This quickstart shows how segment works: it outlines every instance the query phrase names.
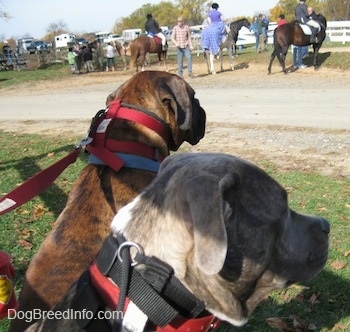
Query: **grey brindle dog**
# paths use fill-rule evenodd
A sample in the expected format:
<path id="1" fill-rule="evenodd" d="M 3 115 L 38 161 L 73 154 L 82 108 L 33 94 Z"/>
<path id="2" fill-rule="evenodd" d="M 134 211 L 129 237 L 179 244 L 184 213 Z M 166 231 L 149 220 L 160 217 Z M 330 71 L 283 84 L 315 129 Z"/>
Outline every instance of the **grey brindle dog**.
<path id="1" fill-rule="evenodd" d="M 327 261 L 328 251 L 329 223 L 323 218 L 316 216 L 299 214 L 288 207 L 287 193 L 281 185 L 254 164 L 234 156 L 216 153 L 198 153 L 194 154 L 178 154 L 166 158 L 155 180 L 138 196 L 115 216 L 111 225 L 113 237 L 122 235 L 127 240 L 143 248 L 145 255 L 154 256 L 170 265 L 179 281 L 199 299 L 205 304 L 205 309 L 220 319 L 236 326 L 244 325 L 258 304 L 270 291 L 283 288 L 295 282 L 307 281 L 315 277 L 322 269 Z M 75 320 L 47 320 L 36 323 L 29 331 L 77 331 L 82 330 Z M 70 308 L 76 292 L 77 283 L 53 310 L 60 311 Z M 142 270 L 142 264 L 138 264 L 133 270 Z M 181 325 L 176 331 L 183 331 Z"/>

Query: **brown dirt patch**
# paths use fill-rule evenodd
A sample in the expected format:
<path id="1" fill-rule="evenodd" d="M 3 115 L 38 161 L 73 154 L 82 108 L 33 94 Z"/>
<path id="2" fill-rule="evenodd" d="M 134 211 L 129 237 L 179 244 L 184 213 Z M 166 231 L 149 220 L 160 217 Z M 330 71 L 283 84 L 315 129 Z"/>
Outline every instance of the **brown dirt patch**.
<path id="1" fill-rule="evenodd" d="M 219 123 L 215 121 L 208 123 L 205 137 L 198 145 L 193 147 L 186 144 L 179 151 L 200 151 L 223 152 L 238 155 L 257 163 L 270 162 L 280 169 L 289 170 L 293 169 L 309 172 L 316 172 L 326 175 L 339 178 L 348 178 L 350 174 L 350 130 L 332 130 L 313 128 L 300 128 L 285 126 L 243 125 L 232 123 Z M 316 72 L 311 68 L 288 75 L 281 74 L 277 61 L 273 67 L 273 74 L 268 77 L 266 66 L 248 64 L 240 62 L 238 57 L 235 61 L 235 71 L 227 70 L 216 75 L 207 75 L 205 65 L 196 58 L 194 67 L 197 78 L 188 82 L 194 87 L 208 87 L 208 94 L 212 85 L 226 89 L 235 86 L 257 89 L 262 86 L 272 88 L 306 88 L 312 85 L 317 85 L 320 89 L 348 85 L 350 81 L 350 73 L 322 68 Z M 50 128 L 50 135 L 68 135 L 77 136 L 78 132 L 85 133 L 89 124 L 89 120 L 78 125 L 69 121 L 29 122 L 18 123 L 15 131 L 46 134 Z M 129 70 L 125 72 L 121 70 L 113 73 L 94 73 L 90 75 L 79 75 L 79 89 L 85 92 L 104 86 L 117 86 L 134 74 Z M 69 91 L 74 93 L 74 86 L 77 82 L 76 77 L 71 77 L 57 81 L 39 83 L 19 87 L 23 95 L 48 91 L 65 90 L 69 87 Z M 8 94 L 18 94 L 18 88 L 1 92 Z M 175 64 L 169 64 L 170 72 L 175 72 Z M 5 124 L 0 124 L 0 129 L 6 130 Z M 112 90 L 105 90 L 107 95 Z M 225 68 L 229 67 L 226 61 Z M 153 69 L 159 69 L 156 65 Z"/>

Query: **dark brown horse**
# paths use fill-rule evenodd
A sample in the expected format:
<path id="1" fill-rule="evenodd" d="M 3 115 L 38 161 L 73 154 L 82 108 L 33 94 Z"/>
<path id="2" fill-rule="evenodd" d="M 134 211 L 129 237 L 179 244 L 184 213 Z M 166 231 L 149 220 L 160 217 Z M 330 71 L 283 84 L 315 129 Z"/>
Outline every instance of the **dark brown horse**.
<path id="1" fill-rule="evenodd" d="M 137 72 L 140 65 L 142 72 L 144 69 L 145 60 L 147 53 L 154 53 L 158 54 L 159 64 L 161 64 L 163 57 L 163 65 L 167 71 L 167 49 L 163 52 L 162 47 L 159 37 L 140 36 L 132 41 L 130 44 L 130 50 L 131 56 L 130 60 L 129 67 L 132 68 L 136 66 L 136 70 Z M 139 63 L 137 62 L 139 58 Z"/>
<path id="2" fill-rule="evenodd" d="M 319 68 L 318 59 L 318 53 L 324 40 L 326 36 L 326 32 L 327 22 L 325 17 L 321 14 L 315 15 L 314 20 L 320 24 L 321 29 L 316 34 L 318 41 L 314 43 L 311 43 L 310 40 L 311 35 L 306 35 L 303 31 L 298 22 L 294 21 L 280 26 L 275 29 L 274 34 L 274 50 L 271 55 L 270 62 L 268 68 L 268 73 L 271 74 L 271 67 L 276 55 L 282 67 L 283 72 L 286 74 L 287 72 L 285 65 L 285 60 L 288 49 L 291 44 L 298 46 L 302 46 L 313 45 L 313 50 L 314 54 L 313 63 L 315 69 Z"/>

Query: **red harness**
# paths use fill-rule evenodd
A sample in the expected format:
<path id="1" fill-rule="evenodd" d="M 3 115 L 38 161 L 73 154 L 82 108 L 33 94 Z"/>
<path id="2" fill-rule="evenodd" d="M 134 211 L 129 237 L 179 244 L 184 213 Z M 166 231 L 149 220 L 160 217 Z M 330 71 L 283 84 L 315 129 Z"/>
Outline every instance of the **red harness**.
<path id="1" fill-rule="evenodd" d="M 0 215 L 7 213 L 13 210 L 38 195 L 56 179 L 70 164 L 75 162 L 80 153 L 81 147 L 86 146 L 87 150 L 115 170 L 119 171 L 124 164 L 124 161 L 112 152 L 119 152 L 133 154 L 161 162 L 167 156 L 162 156 L 157 148 L 153 148 L 137 142 L 130 142 L 118 141 L 107 138 L 108 130 L 114 120 L 119 119 L 129 120 L 142 125 L 150 129 L 155 132 L 168 144 L 171 137 L 167 124 L 161 119 L 149 114 L 146 110 L 137 110 L 137 106 L 125 104 L 118 100 L 113 100 L 109 106 L 107 112 L 103 112 L 103 116 L 100 116 L 92 126 L 96 127 L 91 130 L 90 136 L 80 142 L 68 155 L 49 167 L 41 171 L 0 199 Z"/>
<path id="2" fill-rule="evenodd" d="M 155 328 L 157 332 L 201 332 L 212 331 L 216 329 L 220 323 L 220 321 L 214 315 L 210 314 L 204 317 L 187 319 L 182 317 L 179 317 L 175 319 L 168 325 L 163 328 L 159 327 Z M 94 287 L 98 292 L 105 304 L 110 308 L 116 308 L 117 305 L 116 300 L 119 295 L 119 290 L 118 286 L 111 282 L 107 277 L 102 274 L 95 263 L 93 263 L 90 268 L 90 274 L 91 282 Z M 126 309 L 130 299 L 126 299 L 124 310 Z"/>
<path id="3" fill-rule="evenodd" d="M 93 154 L 115 170 L 118 171 L 122 168 L 124 163 L 122 159 L 115 155 L 113 152 L 119 152 L 133 154 L 156 160 L 160 162 L 167 156 L 160 156 L 158 149 L 150 147 L 138 142 L 124 141 L 118 141 L 107 137 L 108 131 L 111 126 L 116 119 L 120 119 L 129 120 L 142 125 L 150 129 L 155 132 L 168 144 L 169 138 L 169 133 L 166 126 L 162 121 L 141 111 L 122 105 L 120 100 L 113 100 L 110 104 L 103 118 L 99 119 L 94 133 L 92 133 L 93 139 L 91 143 L 86 148 L 89 152 Z"/>

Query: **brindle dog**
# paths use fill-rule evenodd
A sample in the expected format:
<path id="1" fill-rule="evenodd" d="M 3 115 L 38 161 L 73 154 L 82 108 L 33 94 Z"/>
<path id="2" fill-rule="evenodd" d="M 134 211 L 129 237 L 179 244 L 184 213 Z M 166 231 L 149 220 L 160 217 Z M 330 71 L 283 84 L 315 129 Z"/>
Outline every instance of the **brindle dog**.
<path id="1" fill-rule="evenodd" d="M 179 281 L 205 304 L 206 310 L 237 327 L 244 325 L 258 304 L 270 291 L 282 288 L 296 282 L 310 280 L 319 273 L 327 261 L 328 251 L 329 223 L 321 217 L 299 214 L 289 208 L 286 191 L 272 178 L 256 166 L 238 157 L 215 153 L 198 153 L 194 154 L 178 154 L 169 157 L 163 162 L 157 177 L 142 193 L 116 215 L 111 225 L 114 238 L 123 236 L 130 245 L 142 248 L 147 257 L 154 256 L 172 267 Z M 30 331 L 82 331 L 75 319 L 47 319 L 35 325 Z M 158 278 L 150 278 L 152 270 L 145 274 L 146 263 L 140 260 L 134 269 L 148 281 L 158 285 L 164 278 L 162 269 Z M 60 312 L 72 308 L 72 300 L 75 296 L 77 283 L 70 290 L 54 310 Z M 130 304 L 128 304 L 123 322 L 127 331 L 135 331 L 140 326 L 133 307 L 133 319 L 126 322 Z M 176 325 L 168 324 L 164 329 L 160 328 L 151 331 L 188 331 L 177 319 Z M 109 321 L 103 330 L 120 331 L 120 327 Z M 170 293 L 160 288 L 159 292 L 170 305 L 174 305 L 174 301 L 169 301 Z M 121 263 L 125 256 L 116 258 L 110 250 L 96 258 L 109 256 Z M 79 303 L 80 310 L 99 301 Z M 128 296 L 132 297 L 133 305 L 138 301 L 131 290 Z M 164 308 L 160 305 L 152 310 L 160 313 Z M 89 324 L 98 322 L 98 318 L 92 318 Z M 190 331 L 204 331 L 200 326 Z M 101 309 L 106 310 L 108 306 L 104 301 Z M 106 274 L 113 278 L 114 274 L 108 274 L 109 266 Z M 145 301 L 139 301 L 141 308 Z M 145 312 L 150 308 L 146 307 L 141 311 Z"/>
<path id="2" fill-rule="evenodd" d="M 103 241 L 110 231 L 110 224 L 113 217 L 120 208 L 132 200 L 147 185 L 155 178 L 156 172 L 126 167 L 117 172 L 106 165 L 89 164 L 83 170 L 70 192 L 66 206 L 58 218 L 53 229 L 47 236 L 32 260 L 27 270 L 22 291 L 19 297 L 20 306 L 19 310 L 27 312 L 36 309 L 47 310 L 57 303 L 70 286 L 88 266 L 91 261 L 96 255 Z M 169 155 L 170 150 L 176 151 L 185 140 L 194 146 L 204 136 L 206 116 L 190 85 L 177 75 L 159 71 L 147 71 L 135 75 L 107 97 L 107 106 L 115 99 L 119 99 L 123 102 L 145 110 L 159 122 L 163 122 L 168 132 L 168 141 L 152 130 L 138 123 L 122 119 L 115 120 L 108 133 L 108 139 L 118 141 L 137 142 L 144 145 L 148 149 L 152 148 L 160 155 L 165 157 Z M 10 331 L 23 331 L 30 323 L 17 319 L 12 322 Z"/>

